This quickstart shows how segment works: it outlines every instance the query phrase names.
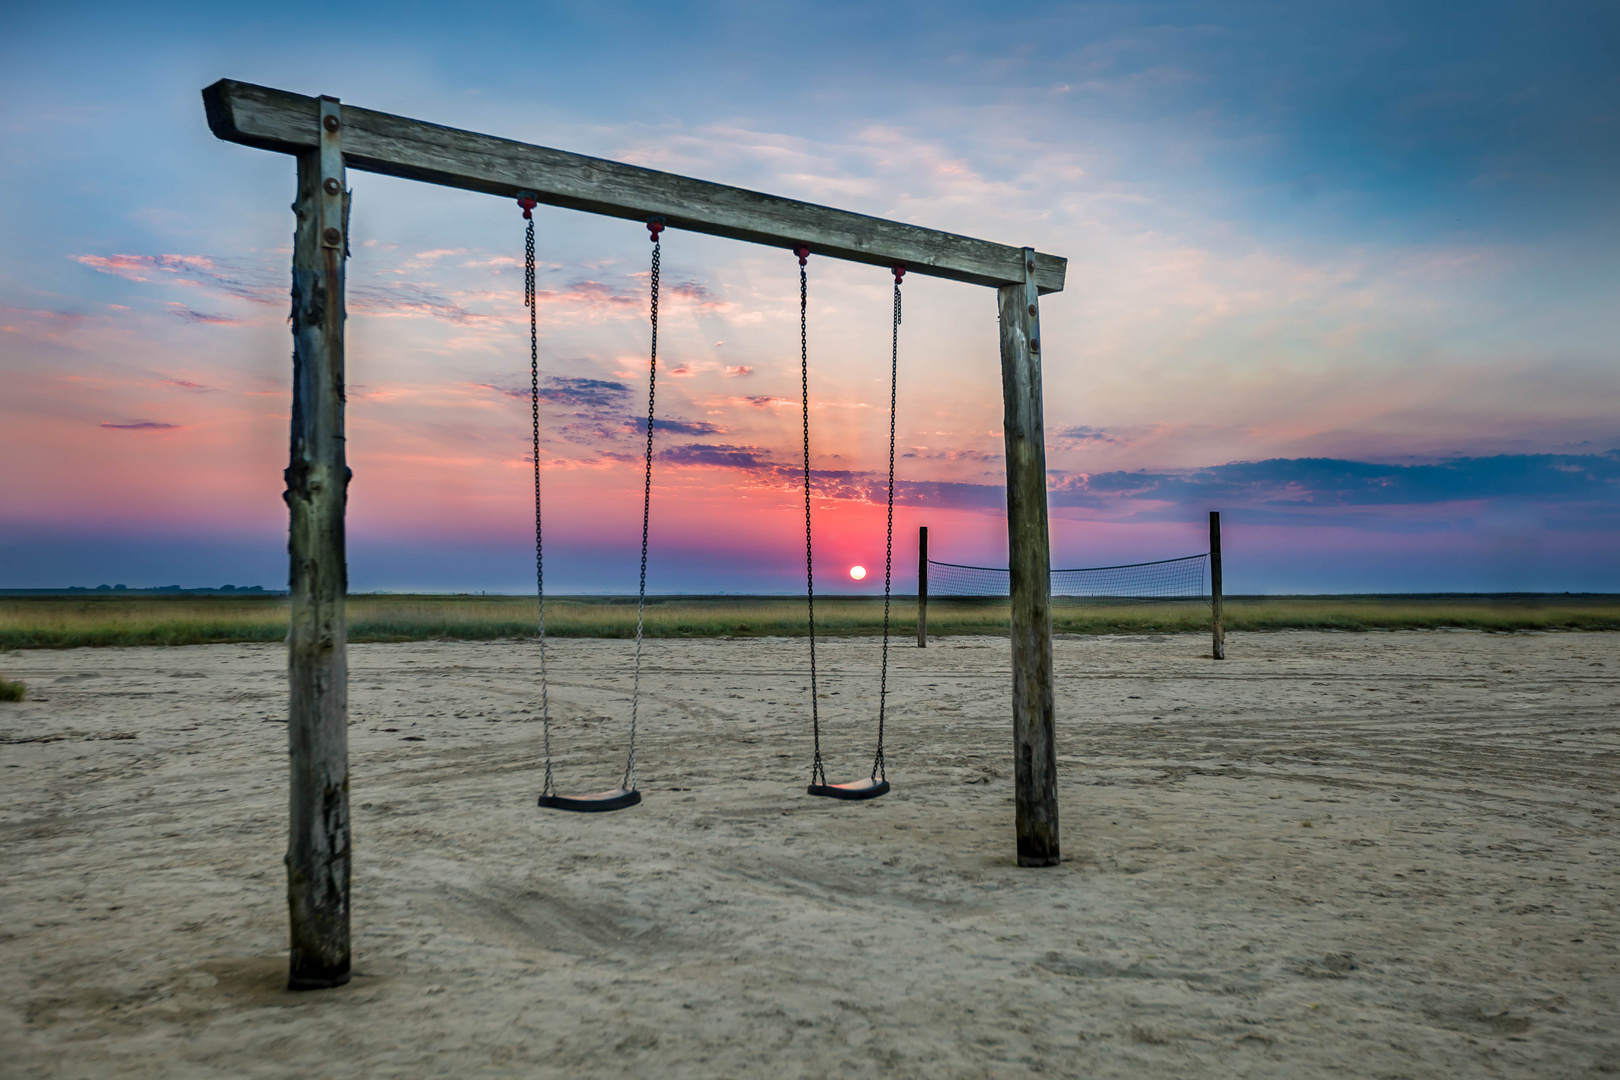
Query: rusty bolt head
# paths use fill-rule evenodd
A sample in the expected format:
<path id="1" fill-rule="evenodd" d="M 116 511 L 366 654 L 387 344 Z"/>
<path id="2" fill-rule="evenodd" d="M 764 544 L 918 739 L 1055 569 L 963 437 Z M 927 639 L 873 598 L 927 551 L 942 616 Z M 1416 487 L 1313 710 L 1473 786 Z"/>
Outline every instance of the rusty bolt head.
<path id="1" fill-rule="evenodd" d="M 323 120 L 323 125 L 328 132 L 336 132 L 340 126 L 340 119 L 335 115 L 327 115 Z"/>
<path id="2" fill-rule="evenodd" d="M 336 245 L 341 241 L 342 237 L 340 230 L 335 227 L 329 227 L 324 230 L 323 236 L 326 243 L 332 245 Z"/>
<path id="3" fill-rule="evenodd" d="M 1030 339 L 1030 351 L 1033 353 L 1038 353 L 1040 348 L 1039 341 L 1038 339 Z"/>
<path id="4" fill-rule="evenodd" d="M 1028 313 L 1030 317 L 1036 317 L 1038 313 L 1036 305 L 1028 305 Z"/>
<path id="5" fill-rule="evenodd" d="M 1026 265 L 1029 272 L 1034 272 L 1036 268 L 1033 260 L 1029 260 Z"/>
<path id="6" fill-rule="evenodd" d="M 323 186 L 325 191 L 328 195 L 335 196 L 340 194 L 342 189 L 341 185 L 337 179 L 333 178 L 327 178 L 324 182 Z"/>

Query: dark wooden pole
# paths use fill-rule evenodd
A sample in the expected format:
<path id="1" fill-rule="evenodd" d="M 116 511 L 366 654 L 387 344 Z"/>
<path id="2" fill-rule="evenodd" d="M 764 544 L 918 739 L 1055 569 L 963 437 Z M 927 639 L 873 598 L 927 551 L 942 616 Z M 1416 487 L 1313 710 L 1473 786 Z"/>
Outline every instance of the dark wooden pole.
<path id="1" fill-rule="evenodd" d="M 335 99 L 320 100 L 320 147 L 298 155 L 297 221 L 293 261 L 292 320 L 294 355 L 291 450 L 284 497 L 290 510 L 289 747 L 290 756 L 289 843 L 286 859 L 291 939 L 289 989 L 310 990 L 342 985 L 350 979 L 350 891 L 351 863 L 347 745 L 345 504 L 349 473 L 346 463 L 344 420 L 344 358 L 346 207 L 340 107 Z"/>
<path id="2" fill-rule="evenodd" d="M 1015 819 L 1018 865 L 1026 867 L 1052 866 L 1060 861 L 1055 749 L 1048 520 L 1036 266 L 1033 249 L 1024 248 L 1025 282 L 998 288 L 1001 357 L 1005 413 L 1004 422 L 1010 567 L 1013 726 L 1015 741 Z"/>
<path id="3" fill-rule="evenodd" d="M 928 528 L 922 525 L 919 529 L 918 556 L 918 601 L 917 624 L 917 647 L 926 649 L 927 626 L 928 574 Z"/>
<path id="4" fill-rule="evenodd" d="M 1212 654 L 1214 659 L 1224 659 L 1224 623 L 1220 512 L 1212 510 L 1209 514 L 1211 583 L 1212 593 Z"/>

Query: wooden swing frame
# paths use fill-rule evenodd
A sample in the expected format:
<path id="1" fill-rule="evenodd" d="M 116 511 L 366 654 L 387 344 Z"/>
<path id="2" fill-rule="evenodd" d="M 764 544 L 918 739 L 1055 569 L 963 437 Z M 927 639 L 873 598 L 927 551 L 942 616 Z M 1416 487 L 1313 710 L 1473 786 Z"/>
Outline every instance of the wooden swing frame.
<path id="1" fill-rule="evenodd" d="M 787 249 L 807 245 L 814 254 L 996 288 L 998 297 L 1010 561 L 1012 686 L 1017 860 L 1020 866 L 1052 866 L 1060 862 L 1055 753 L 1048 527 L 1038 296 L 1063 290 L 1067 261 L 1061 257 L 620 163 L 484 135 L 232 80 L 221 80 L 202 91 L 208 122 L 217 138 L 295 156 L 298 176 L 292 298 L 294 349 L 291 448 L 285 497 L 290 511 L 289 741 L 290 755 L 288 893 L 291 930 L 290 989 L 340 986 L 350 978 L 350 838 L 347 719 L 345 506 L 349 478 L 345 449 L 344 322 L 349 193 L 345 181 L 347 167 L 510 198 L 532 191 L 541 203 L 637 221 L 661 216 L 669 227 Z"/>

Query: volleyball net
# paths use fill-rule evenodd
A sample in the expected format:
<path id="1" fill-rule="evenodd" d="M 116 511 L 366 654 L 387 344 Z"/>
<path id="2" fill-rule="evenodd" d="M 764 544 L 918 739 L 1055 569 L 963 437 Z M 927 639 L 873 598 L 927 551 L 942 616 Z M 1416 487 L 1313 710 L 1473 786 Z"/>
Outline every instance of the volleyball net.
<path id="1" fill-rule="evenodd" d="M 1050 570 L 1050 589 L 1053 603 L 1098 604 L 1132 604 L 1199 601 L 1210 603 L 1208 582 L 1209 552 L 1194 555 L 1148 562 L 1110 566 Z M 1010 595 L 1010 571 L 1006 568 L 963 565 L 928 559 L 925 592 L 927 599 L 1004 599 Z"/>

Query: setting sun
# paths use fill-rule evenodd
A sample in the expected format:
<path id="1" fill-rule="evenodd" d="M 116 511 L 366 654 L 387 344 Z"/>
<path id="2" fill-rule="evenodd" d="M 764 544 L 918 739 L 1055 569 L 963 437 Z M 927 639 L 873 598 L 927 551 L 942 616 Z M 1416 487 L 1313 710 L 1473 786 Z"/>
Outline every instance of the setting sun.
<path id="1" fill-rule="evenodd" d="M 851 578 L 857 581 L 864 579 L 867 574 L 865 567 L 859 565 L 851 566 L 849 573 Z"/>

